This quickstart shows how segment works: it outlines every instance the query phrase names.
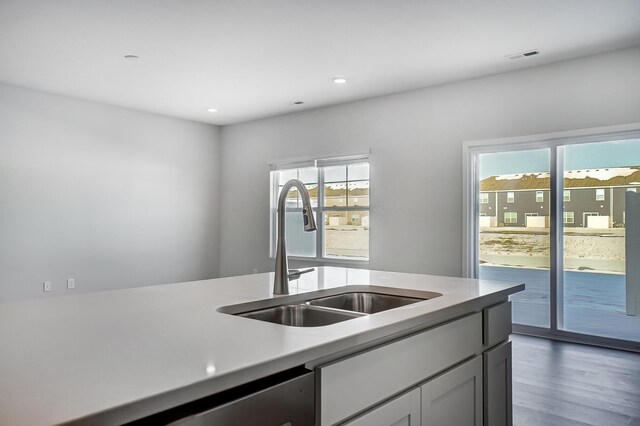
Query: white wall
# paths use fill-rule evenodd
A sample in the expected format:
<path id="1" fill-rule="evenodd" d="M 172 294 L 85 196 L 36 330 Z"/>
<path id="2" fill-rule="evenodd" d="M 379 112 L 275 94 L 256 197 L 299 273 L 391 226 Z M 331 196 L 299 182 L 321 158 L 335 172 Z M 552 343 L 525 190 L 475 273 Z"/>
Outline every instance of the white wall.
<path id="1" fill-rule="evenodd" d="M 88 102 L 0 84 L 0 301 L 43 296 L 42 281 L 53 281 L 53 291 L 46 296 L 73 294 L 66 290 L 66 278 L 76 279 L 76 292 L 92 291 L 216 277 L 219 272 L 219 172 L 220 152 L 219 127 L 202 124 Z"/>
<path id="2" fill-rule="evenodd" d="M 269 257 L 269 160 L 296 156 L 350 153 L 371 149 L 371 223 L 370 268 L 376 269 L 417 272 L 461 276 L 462 206 L 461 193 L 462 141 L 506 137 L 636 122 L 640 120 L 640 48 L 634 48 L 540 67 L 346 104 L 225 127 L 222 131 L 222 184 L 221 272 L 224 276 L 273 270 L 273 261 Z"/>

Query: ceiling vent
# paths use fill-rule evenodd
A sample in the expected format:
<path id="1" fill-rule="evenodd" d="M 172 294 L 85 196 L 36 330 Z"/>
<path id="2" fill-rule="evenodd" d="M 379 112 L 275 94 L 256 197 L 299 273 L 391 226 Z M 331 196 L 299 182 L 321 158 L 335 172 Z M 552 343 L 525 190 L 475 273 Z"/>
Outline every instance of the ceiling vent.
<path id="1" fill-rule="evenodd" d="M 524 58 L 537 55 L 541 52 L 538 50 L 531 50 L 529 51 L 508 55 L 505 57 L 511 60 L 515 60 Z"/>

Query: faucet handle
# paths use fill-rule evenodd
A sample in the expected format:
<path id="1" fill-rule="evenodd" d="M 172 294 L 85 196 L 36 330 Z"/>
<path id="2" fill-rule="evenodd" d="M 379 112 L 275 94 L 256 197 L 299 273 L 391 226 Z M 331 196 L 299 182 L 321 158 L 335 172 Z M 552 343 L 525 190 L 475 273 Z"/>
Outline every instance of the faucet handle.
<path id="1" fill-rule="evenodd" d="M 315 268 L 310 268 L 302 270 L 296 269 L 289 269 L 288 272 L 288 278 L 291 279 L 297 279 L 301 276 L 300 275 L 314 271 Z"/>

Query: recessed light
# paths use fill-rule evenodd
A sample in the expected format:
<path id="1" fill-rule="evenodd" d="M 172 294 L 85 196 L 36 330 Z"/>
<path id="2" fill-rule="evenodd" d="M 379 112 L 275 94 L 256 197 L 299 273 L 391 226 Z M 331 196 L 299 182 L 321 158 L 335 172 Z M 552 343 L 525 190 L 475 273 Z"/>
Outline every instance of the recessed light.
<path id="1" fill-rule="evenodd" d="M 347 81 L 347 79 L 343 77 L 335 77 L 334 79 L 333 77 L 333 82 L 337 84 L 345 84 Z"/>
<path id="2" fill-rule="evenodd" d="M 130 54 L 126 54 L 128 55 L 124 55 L 124 58 L 128 60 L 135 60 L 140 59 L 140 57 L 136 55 Z"/>
<path id="3" fill-rule="evenodd" d="M 219 110 L 215 108 L 207 108 L 207 112 L 212 113 L 217 113 Z"/>

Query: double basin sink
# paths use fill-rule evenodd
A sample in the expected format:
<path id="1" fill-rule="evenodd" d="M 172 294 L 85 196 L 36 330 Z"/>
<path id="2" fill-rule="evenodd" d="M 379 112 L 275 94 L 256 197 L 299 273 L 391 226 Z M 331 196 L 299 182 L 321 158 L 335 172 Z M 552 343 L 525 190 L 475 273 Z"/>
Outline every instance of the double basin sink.
<path id="1" fill-rule="evenodd" d="M 289 326 L 298 327 L 311 327 L 324 326 L 413 304 L 443 295 L 435 292 L 411 290 L 376 286 L 350 286 L 336 289 L 322 290 L 279 298 L 223 307 L 219 311 L 237 316 Z"/>

